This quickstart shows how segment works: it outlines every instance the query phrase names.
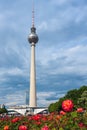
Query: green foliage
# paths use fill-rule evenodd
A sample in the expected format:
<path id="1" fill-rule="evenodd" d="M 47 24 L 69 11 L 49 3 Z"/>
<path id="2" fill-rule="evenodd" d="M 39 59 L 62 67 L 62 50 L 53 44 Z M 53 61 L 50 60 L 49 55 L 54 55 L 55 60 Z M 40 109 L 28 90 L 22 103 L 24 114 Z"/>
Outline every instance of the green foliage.
<path id="1" fill-rule="evenodd" d="M 50 106 L 48 108 L 48 109 L 50 113 L 55 111 L 55 103 L 54 103 L 50 104 Z"/>
<path id="2" fill-rule="evenodd" d="M 58 106 L 56 111 L 60 111 L 62 109 L 62 105 L 61 105 L 64 100 L 66 100 L 66 97 L 63 97 L 62 99 L 61 97 L 57 103 L 57 107 Z"/>
<path id="3" fill-rule="evenodd" d="M 79 94 L 83 95 L 81 94 L 85 91 L 87 91 L 87 86 L 83 86 L 78 90 L 79 92 Z"/>
<path id="4" fill-rule="evenodd" d="M 5 108 L 0 108 L 0 114 L 7 113 L 7 109 L 4 107 Z"/>
<path id="5" fill-rule="evenodd" d="M 77 89 L 72 90 L 68 91 L 66 95 L 65 94 L 66 99 L 70 99 L 74 101 L 73 102 L 76 106 L 77 102 L 77 98 L 79 98 L 79 93 Z"/>
<path id="6" fill-rule="evenodd" d="M 61 110 L 62 108 L 61 103 L 62 105 L 62 102 L 67 98 L 64 97 L 62 98 L 60 98 L 58 102 L 50 104 L 48 108 L 48 111 L 51 112 L 56 112 Z"/>
<path id="7" fill-rule="evenodd" d="M 78 98 L 78 106 L 80 106 L 86 109 L 87 107 L 87 91 L 84 91 L 81 96 L 82 97 Z"/>
<path id="8" fill-rule="evenodd" d="M 74 108 L 77 108 L 79 105 L 79 107 L 83 107 L 83 104 L 84 106 L 85 104 L 84 108 L 85 106 L 87 109 L 87 92 L 86 94 L 87 90 L 87 86 L 83 86 L 81 87 L 79 88 L 81 89 L 75 89 L 68 91 L 66 95 L 65 96 L 61 98 L 55 103 L 50 104 L 48 108 L 49 112 L 53 112 L 60 111 L 62 109 L 61 105 L 62 101 L 64 101 L 66 99 L 71 99 L 72 100 L 74 104 Z M 80 105 L 81 102 L 82 105 Z M 86 103 L 83 103 L 84 102 Z"/>

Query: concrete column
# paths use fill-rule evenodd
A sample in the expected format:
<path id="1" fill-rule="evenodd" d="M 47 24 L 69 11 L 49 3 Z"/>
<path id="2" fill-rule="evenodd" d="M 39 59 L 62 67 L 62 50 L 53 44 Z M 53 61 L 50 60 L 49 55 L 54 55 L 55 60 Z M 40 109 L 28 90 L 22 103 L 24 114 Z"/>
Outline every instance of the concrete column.
<path id="1" fill-rule="evenodd" d="M 37 105 L 36 91 L 36 74 L 35 61 L 35 43 L 31 43 L 31 59 L 30 72 L 30 98 L 29 107 L 36 107 Z"/>

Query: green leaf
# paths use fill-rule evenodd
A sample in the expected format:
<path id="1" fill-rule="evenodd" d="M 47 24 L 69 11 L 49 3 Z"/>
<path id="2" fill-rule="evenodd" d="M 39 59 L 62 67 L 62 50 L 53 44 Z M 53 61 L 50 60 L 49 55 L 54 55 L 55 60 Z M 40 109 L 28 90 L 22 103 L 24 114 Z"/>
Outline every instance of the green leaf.
<path id="1" fill-rule="evenodd" d="M 54 130 L 56 130 L 56 128 L 51 129 Z"/>
<path id="2" fill-rule="evenodd" d="M 65 130 L 63 128 L 59 128 L 59 130 Z"/>
<path id="3" fill-rule="evenodd" d="M 77 117 L 77 112 L 72 112 L 71 115 L 73 118 Z"/>

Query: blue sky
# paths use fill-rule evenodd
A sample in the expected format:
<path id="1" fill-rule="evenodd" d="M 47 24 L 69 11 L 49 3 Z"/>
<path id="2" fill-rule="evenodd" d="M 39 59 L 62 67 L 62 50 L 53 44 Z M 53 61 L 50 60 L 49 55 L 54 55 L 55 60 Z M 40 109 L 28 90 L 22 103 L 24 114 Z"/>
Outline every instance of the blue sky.
<path id="1" fill-rule="evenodd" d="M 67 93 L 67 91 L 72 89 L 79 88 L 83 85 L 87 85 L 87 0 L 39 0 L 37 1 L 35 0 L 35 25 L 37 29 L 37 33 L 39 37 L 39 41 L 36 46 L 36 72 L 37 92 L 38 106 L 47 106 L 51 103 L 56 101 Z M 27 40 L 29 33 L 30 35 L 30 30 L 32 22 L 32 0 L 14 0 L 16 1 L 8 0 L 0 0 L 0 104 L 11 105 L 25 104 L 25 96 L 26 92 L 29 88 L 30 58 L 30 45 Z"/>

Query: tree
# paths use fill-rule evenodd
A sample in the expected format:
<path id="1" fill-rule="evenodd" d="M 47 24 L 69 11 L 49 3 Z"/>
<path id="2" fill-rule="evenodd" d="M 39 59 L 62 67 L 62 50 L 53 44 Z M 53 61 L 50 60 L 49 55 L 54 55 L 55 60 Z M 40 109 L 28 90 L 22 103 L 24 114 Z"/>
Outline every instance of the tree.
<path id="1" fill-rule="evenodd" d="M 61 106 L 62 103 L 65 99 L 65 97 L 61 98 L 60 97 L 59 101 L 58 101 L 55 103 L 50 104 L 48 108 L 49 112 L 57 112 L 61 110 L 62 108 L 62 104 Z"/>
<path id="2" fill-rule="evenodd" d="M 0 114 L 7 113 L 8 112 L 7 109 L 6 110 L 4 103 L 1 109 L 0 107 Z"/>
<path id="3" fill-rule="evenodd" d="M 82 107 L 86 109 L 87 107 L 87 91 L 84 91 L 81 96 L 78 100 L 78 106 Z"/>
<path id="4" fill-rule="evenodd" d="M 49 105 L 48 109 L 50 113 L 55 111 L 55 107 L 54 104 L 56 103 L 53 103 Z"/>
<path id="5" fill-rule="evenodd" d="M 78 107 L 79 104 L 79 107 L 83 106 L 84 108 L 84 104 L 86 108 L 87 106 L 87 86 L 83 86 L 81 87 L 79 88 L 81 89 L 75 89 L 68 91 L 66 95 L 65 96 L 61 98 L 55 103 L 50 104 L 48 108 L 49 112 L 53 112 L 60 111 L 62 109 L 61 104 L 62 106 L 62 101 L 64 101 L 66 99 L 71 99 L 73 102 L 75 106 L 74 105 L 74 109 Z M 83 105 L 80 104 L 81 101 Z"/>
<path id="6" fill-rule="evenodd" d="M 79 98 L 79 93 L 77 89 L 72 90 L 68 91 L 66 95 L 64 96 L 68 99 L 71 99 L 76 106 L 77 102 L 77 98 Z"/>

